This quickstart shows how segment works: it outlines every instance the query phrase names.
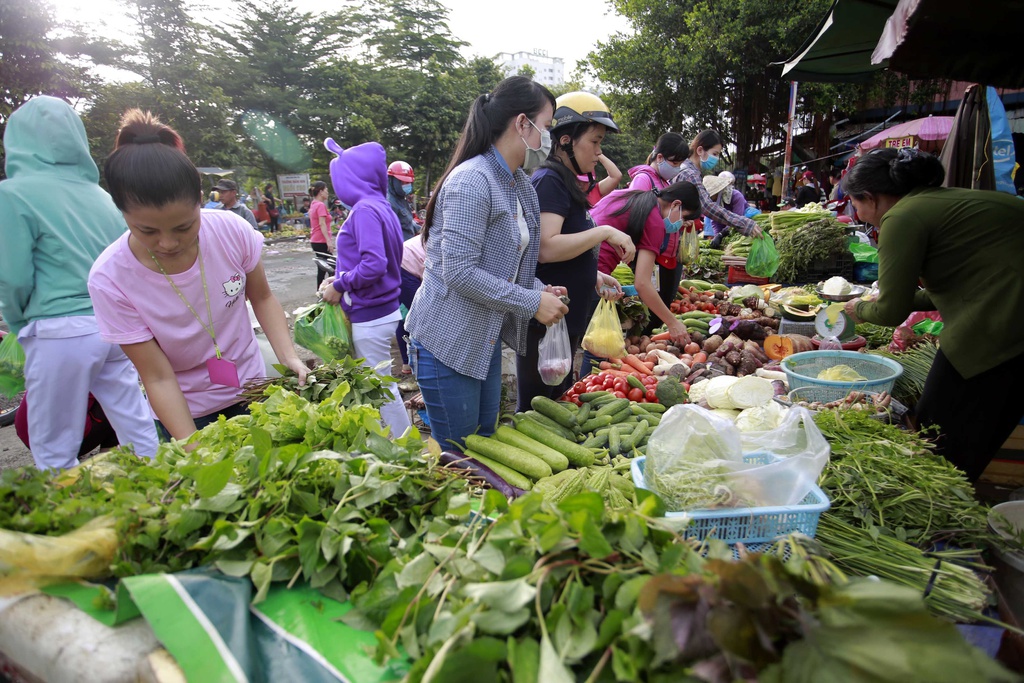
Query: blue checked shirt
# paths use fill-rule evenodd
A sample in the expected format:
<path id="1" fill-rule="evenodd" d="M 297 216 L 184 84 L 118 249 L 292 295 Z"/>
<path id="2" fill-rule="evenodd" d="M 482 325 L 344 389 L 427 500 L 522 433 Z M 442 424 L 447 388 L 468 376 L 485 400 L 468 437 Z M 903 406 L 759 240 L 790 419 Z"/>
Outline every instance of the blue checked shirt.
<path id="1" fill-rule="evenodd" d="M 528 176 L 519 167 L 512 173 L 493 147 L 457 166 L 445 181 L 437 198 L 427 244 L 423 282 L 416 295 L 405 324 L 409 334 L 447 367 L 480 380 L 486 379 L 495 344 L 505 343 L 519 354 L 524 355 L 527 324 L 538 309 L 543 285 L 535 276 L 539 250 L 539 202 Z M 521 235 L 517 214 L 517 199 L 522 208 L 531 235 L 525 253 L 520 251 Z"/>

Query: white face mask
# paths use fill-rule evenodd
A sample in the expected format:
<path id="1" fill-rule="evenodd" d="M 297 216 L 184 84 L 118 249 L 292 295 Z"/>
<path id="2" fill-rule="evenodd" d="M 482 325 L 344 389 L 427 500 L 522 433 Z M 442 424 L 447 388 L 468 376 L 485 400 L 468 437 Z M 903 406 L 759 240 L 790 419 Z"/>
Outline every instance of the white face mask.
<path id="1" fill-rule="evenodd" d="M 722 199 L 724 204 L 731 204 L 732 198 L 733 188 L 726 187 L 722 192 Z"/>
<path id="2" fill-rule="evenodd" d="M 531 121 L 527 119 L 530 124 L 540 132 L 541 138 L 540 147 L 536 149 L 530 147 L 523 136 L 520 136 L 526 147 L 526 155 L 523 165 L 523 169 L 528 172 L 540 166 L 548 157 L 552 145 L 550 132 L 547 130 L 540 129 Z"/>

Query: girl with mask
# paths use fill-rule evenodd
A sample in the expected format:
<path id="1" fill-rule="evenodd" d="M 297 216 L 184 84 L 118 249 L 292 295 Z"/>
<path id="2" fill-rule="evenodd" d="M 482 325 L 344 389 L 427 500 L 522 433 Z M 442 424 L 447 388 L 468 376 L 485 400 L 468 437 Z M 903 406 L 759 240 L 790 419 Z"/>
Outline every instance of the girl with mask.
<path id="1" fill-rule="evenodd" d="M 427 206 L 423 237 L 427 251 L 422 282 L 405 322 L 410 338 L 410 360 L 424 400 L 433 437 L 444 445 L 449 440 L 460 442 L 472 432 L 490 436 L 495 430 L 501 394 L 501 345 L 503 341 L 520 355 L 526 352 L 526 328 L 530 318 L 548 326 L 563 318 L 569 309 L 559 299 L 565 288 L 545 286 L 535 275 L 540 243 L 540 212 L 537 194 L 524 171 L 535 169 L 548 157 L 555 100 L 548 90 L 528 78 L 518 76 L 505 79 L 492 91 L 475 99 L 454 153 Z"/>
<path id="2" fill-rule="evenodd" d="M 681 166 L 678 180 L 687 180 L 696 186 L 700 195 L 702 213 L 714 222 L 736 229 L 746 235 L 754 237 L 760 236 L 761 231 L 757 223 L 741 214 L 734 213 L 715 201 L 707 191 L 702 181 L 702 175 L 710 173 L 718 163 L 722 148 L 722 141 L 718 133 L 712 130 L 704 130 L 690 142 L 691 155 Z M 678 277 L 675 281 L 678 286 Z"/>
<path id="3" fill-rule="evenodd" d="M 595 95 L 584 92 L 571 92 L 557 98 L 552 130 L 553 148 L 548 160 L 530 176 L 539 199 L 541 233 L 537 277 L 546 283 L 566 287 L 571 308 L 566 318 L 572 359 L 575 355 L 599 295 L 613 299 L 621 296 L 621 288 L 614 278 L 597 270 L 597 257 L 600 245 L 608 244 L 621 261 L 632 262 L 635 251 L 634 244 L 625 233 L 609 225 L 595 226 L 588 213 L 589 201 L 578 185 L 578 176 L 592 177 L 601 152 L 601 143 L 607 133 L 619 131 L 607 106 Z M 528 325 L 526 355 L 517 359 L 518 403 L 520 411 L 529 410 L 532 398 L 539 395 L 557 399 L 574 381 L 573 373 L 569 373 L 559 386 L 547 386 L 538 373 L 539 346 L 547 328 L 536 320 Z"/>
<path id="4" fill-rule="evenodd" d="M 647 160 L 646 164 L 633 167 L 628 171 L 630 178 L 629 189 L 638 190 L 665 189 L 679 172 L 682 164 L 690 155 L 690 148 L 684 137 L 680 133 L 670 132 L 662 135 Z"/>
<path id="5" fill-rule="evenodd" d="M 698 190 L 691 182 L 681 181 L 672 184 L 662 190 L 656 188 L 648 191 L 636 190 L 615 190 L 590 211 L 595 222 L 610 225 L 627 234 L 636 247 L 636 259 L 633 267 L 638 295 L 651 312 L 666 325 L 673 341 L 678 345 L 685 345 L 690 339 L 685 327 L 674 315 L 654 284 L 658 256 L 668 250 L 677 250 L 679 233 L 686 223 L 700 217 L 700 203 Z M 610 273 L 619 262 L 619 256 L 607 242 L 601 245 L 598 268 L 603 273 Z"/>

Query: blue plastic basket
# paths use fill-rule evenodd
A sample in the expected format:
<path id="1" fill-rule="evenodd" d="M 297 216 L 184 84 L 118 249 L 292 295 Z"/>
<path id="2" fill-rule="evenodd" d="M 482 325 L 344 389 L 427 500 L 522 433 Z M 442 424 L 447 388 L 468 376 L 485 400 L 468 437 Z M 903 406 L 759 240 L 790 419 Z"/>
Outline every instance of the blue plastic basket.
<path id="1" fill-rule="evenodd" d="M 799 532 L 814 538 L 821 513 L 829 509 L 830 503 L 823 491 L 815 485 L 798 505 L 688 510 L 684 512 L 667 512 L 666 517 L 689 516 L 692 522 L 683 535 L 701 541 L 714 538 L 733 544 L 769 543 L 784 535 Z M 646 456 L 639 456 L 632 461 L 631 472 L 634 485 L 639 488 L 648 489 L 644 479 Z M 746 455 L 743 460 L 752 464 L 767 464 L 780 458 L 766 453 Z"/>
<path id="2" fill-rule="evenodd" d="M 823 389 L 816 399 L 825 402 L 842 399 L 854 390 L 879 393 L 891 391 L 897 378 L 903 373 L 903 367 L 897 362 L 886 357 L 844 350 L 819 350 L 797 353 L 789 356 L 781 361 L 781 366 L 787 377 L 790 390 L 806 387 L 819 387 Z M 847 365 L 867 379 L 860 381 L 839 381 L 818 379 L 818 374 L 824 370 L 842 364 Z"/>

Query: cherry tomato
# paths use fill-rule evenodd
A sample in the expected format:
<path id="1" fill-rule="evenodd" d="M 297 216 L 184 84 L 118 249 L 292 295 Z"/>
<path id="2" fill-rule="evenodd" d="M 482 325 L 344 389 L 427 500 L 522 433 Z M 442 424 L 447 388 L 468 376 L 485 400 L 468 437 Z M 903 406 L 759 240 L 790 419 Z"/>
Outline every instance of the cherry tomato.
<path id="1" fill-rule="evenodd" d="M 645 397 L 647 402 L 653 403 L 657 402 L 657 397 L 655 389 L 651 388 L 646 390 Z"/>
<path id="2" fill-rule="evenodd" d="M 573 390 L 577 393 L 584 393 L 586 389 L 585 382 L 580 381 L 573 384 Z"/>
<path id="3" fill-rule="evenodd" d="M 627 397 L 632 401 L 637 401 L 641 400 L 644 396 L 644 390 L 637 388 L 633 388 L 628 392 Z"/>

